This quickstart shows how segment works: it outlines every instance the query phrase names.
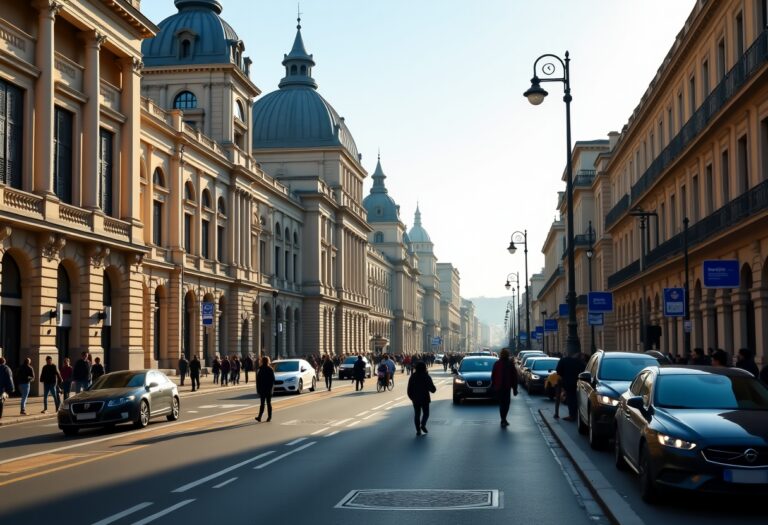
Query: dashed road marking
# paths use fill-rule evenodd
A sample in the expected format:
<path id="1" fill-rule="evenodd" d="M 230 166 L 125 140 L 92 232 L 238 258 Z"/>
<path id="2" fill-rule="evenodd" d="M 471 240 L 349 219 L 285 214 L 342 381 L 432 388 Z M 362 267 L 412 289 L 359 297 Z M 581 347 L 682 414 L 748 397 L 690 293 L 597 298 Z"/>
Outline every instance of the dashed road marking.
<path id="1" fill-rule="evenodd" d="M 310 435 L 316 435 L 321 433 L 329 429 L 331 427 L 325 427 L 311 433 Z"/>
<path id="2" fill-rule="evenodd" d="M 259 455 L 226 468 L 220 471 L 195 481 L 182 486 L 172 491 L 174 493 L 182 493 L 193 488 L 224 475 L 240 467 L 263 458 L 274 453 L 274 451 L 268 451 Z"/>
<path id="3" fill-rule="evenodd" d="M 325 436 L 327 438 L 331 437 L 340 433 L 340 431 L 335 431 L 330 433 Z"/>
<path id="4" fill-rule="evenodd" d="M 377 410 L 390 404 L 394 402 L 393 401 L 389 401 L 381 405 L 375 407 L 374 406 L 372 410 Z"/>
<path id="5" fill-rule="evenodd" d="M 361 412 L 355 415 L 355 417 L 360 417 L 366 414 L 367 413 L 368 413 L 367 409 L 366 411 Z"/>
<path id="6" fill-rule="evenodd" d="M 152 502 L 144 502 L 130 508 L 120 512 L 94 523 L 93 525 L 108 525 L 138 511 L 142 510 L 147 507 L 153 504 Z"/>
<path id="7" fill-rule="evenodd" d="M 228 484 L 238 479 L 239 478 L 235 477 L 228 480 L 213 486 L 214 489 L 217 489 L 227 485 Z"/>
<path id="8" fill-rule="evenodd" d="M 379 414 L 378 412 L 374 412 L 369 415 L 361 419 L 366 420 Z"/>
<path id="9" fill-rule="evenodd" d="M 352 420 L 352 418 L 345 418 L 347 419 L 343 419 L 332 424 L 331 426 L 340 426 L 345 423 Z"/>
<path id="10" fill-rule="evenodd" d="M 352 422 L 345 426 L 349 427 L 347 428 L 355 426 L 362 422 L 359 420 L 357 420 Z"/>
<path id="11" fill-rule="evenodd" d="M 252 468 L 256 470 L 264 468 L 290 455 L 294 454 L 312 446 L 317 442 L 313 441 L 299 447 L 289 452 L 285 453 L 257 466 Z"/>
<path id="12" fill-rule="evenodd" d="M 195 501 L 195 499 L 188 499 L 190 500 L 185 500 L 159 512 L 145 518 L 139 521 L 133 523 L 132 525 L 145 525 L 182 507 L 186 505 Z"/>
<path id="13" fill-rule="evenodd" d="M 306 440 L 308 438 L 304 437 L 300 437 L 302 438 L 298 438 L 286 444 L 286 446 L 292 446 Z"/>

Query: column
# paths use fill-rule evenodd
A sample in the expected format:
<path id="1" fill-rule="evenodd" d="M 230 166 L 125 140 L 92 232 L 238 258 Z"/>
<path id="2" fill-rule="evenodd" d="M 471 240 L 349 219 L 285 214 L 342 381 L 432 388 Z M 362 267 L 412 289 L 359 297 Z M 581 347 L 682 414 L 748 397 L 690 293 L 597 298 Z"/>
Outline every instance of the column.
<path id="1" fill-rule="evenodd" d="M 718 313 L 717 319 L 718 339 L 716 348 L 722 348 L 733 355 L 733 323 L 731 299 L 731 292 L 728 290 L 718 290 L 715 301 L 715 306 Z"/>
<path id="2" fill-rule="evenodd" d="M 84 91 L 87 97 L 83 113 L 82 166 L 82 207 L 89 209 L 97 209 L 99 203 L 100 183 L 98 179 L 99 155 L 100 107 L 100 48 L 107 37 L 95 31 L 89 31 L 79 34 L 85 45 L 85 61 L 83 75 Z"/>
<path id="3" fill-rule="evenodd" d="M 761 368 L 768 363 L 768 288 L 752 289 L 752 300 L 754 305 L 755 315 L 755 323 L 756 361 Z"/>
<path id="4" fill-rule="evenodd" d="M 98 314 L 104 310 L 103 302 L 104 266 L 95 251 L 100 248 L 94 245 L 92 255 L 86 258 L 79 277 L 80 283 L 79 303 L 80 315 L 79 337 L 82 346 L 81 350 L 90 352 L 94 357 L 98 356 L 104 359 L 101 343 L 101 332 L 104 326 L 104 321 L 99 319 Z M 115 295 L 120 290 L 112 290 Z M 115 313 L 119 310 L 115 307 Z M 73 324 L 73 330 L 77 329 Z M 114 303 L 114 307 L 119 306 Z"/>
<path id="5" fill-rule="evenodd" d="M 142 344 L 143 302 L 143 255 L 128 254 L 126 264 L 126 272 L 121 276 L 122 281 L 118 297 L 119 303 L 119 322 L 117 327 L 120 331 L 119 344 L 119 350 L 115 349 L 112 359 L 112 369 L 141 369 L 144 364 L 144 349 Z M 115 329 L 113 316 L 113 330 Z"/>
<path id="6" fill-rule="evenodd" d="M 734 292 L 734 299 L 732 309 L 733 315 L 734 335 L 732 351 L 734 355 L 741 348 L 749 348 L 748 337 L 747 306 L 748 299 L 750 294 L 749 290 L 740 290 Z"/>
<path id="7" fill-rule="evenodd" d="M 140 139 L 141 115 L 140 90 L 141 72 L 143 65 L 139 58 L 133 57 L 126 57 L 121 60 L 122 72 L 122 78 L 120 110 L 127 117 L 121 128 L 120 144 L 121 154 L 119 185 L 120 190 L 119 209 L 115 216 L 131 223 L 132 241 L 138 244 L 142 238 L 143 228 L 140 213 L 140 164 L 141 160 Z"/>

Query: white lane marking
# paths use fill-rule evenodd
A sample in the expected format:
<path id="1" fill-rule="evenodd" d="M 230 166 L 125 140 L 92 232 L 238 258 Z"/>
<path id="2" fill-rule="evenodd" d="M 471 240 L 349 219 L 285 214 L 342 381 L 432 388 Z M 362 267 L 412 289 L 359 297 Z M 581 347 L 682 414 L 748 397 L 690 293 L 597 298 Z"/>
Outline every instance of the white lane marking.
<path id="1" fill-rule="evenodd" d="M 352 418 L 348 418 L 336 422 L 331 425 L 332 426 L 340 426 L 345 423 L 352 420 Z"/>
<path id="2" fill-rule="evenodd" d="M 312 446 L 317 442 L 313 441 L 299 447 L 289 452 L 285 453 L 257 466 L 253 467 L 255 469 L 261 469 L 266 467 L 290 455 L 294 454 Z"/>
<path id="3" fill-rule="evenodd" d="M 310 435 L 316 435 L 321 433 L 329 429 L 331 427 L 325 427 L 323 428 L 311 433 Z"/>
<path id="4" fill-rule="evenodd" d="M 393 401 L 389 401 L 381 405 L 375 407 L 374 406 L 372 410 L 377 410 L 390 404 L 394 402 Z"/>
<path id="5" fill-rule="evenodd" d="M 214 489 L 217 489 L 222 487 L 238 479 L 239 478 L 235 477 L 228 480 L 213 486 Z"/>
<path id="6" fill-rule="evenodd" d="M 297 423 L 299 421 L 294 419 L 295 420 L 291 420 L 281 423 L 281 425 L 293 425 Z"/>
<path id="7" fill-rule="evenodd" d="M 202 405 L 197 408 L 204 409 L 208 409 L 215 408 L 218 406 L 216 405 Z"/>
<path id="8" fill-rule="evenodd" d="M 356 420 L 351 423 L 345 426 L 349 427 L 347 428 L 352 427 L 362 422 L 358 420 Z"/>
<path id="9" fill-rule="evenodd" d="M 195 499 L 188 499 L 190 500 L 185 500 L 159 512 L 145 518 L 139 521 L 133 523 L 132 525 L 145 525 L 182 507 L 186 505 L 195 501 Z"/>
<path id="10" fill-rule="evenodd" d="M 340 433 L 340 431 L 335 431 L 330 433 L 325 436 L 326 438 L 331 437 L 335 435 Z"/>
<path id="11" fill-rule="evenodd" d="M 369 415 L 361 419 L 366 420 L 379 414 L 378 412 L 374 412 Z"/>
<path id="12" fill-rule="evenodd" d="M 274 451 L 268 451 L 257 456 L 228 467 L 220 471 L 195 481 L 182 486 L 172 491 L 174 493 L 181 493 L 214 479 L 222 476 L 240 467 L 253 462 L 274 453 Z"/>
<path id="13" fill-rule="evenodd" d="M 286 446 L 292 446 L 306 440 L 308 438 L 304 437 L 300 437 L 302 438 L 298 438 L 286 444 Z"/>
<path id="14" fill-rule="evenodd" d="M 144 502 L 130 508 L 96 522 L 92 525 L 107 525 L 114 522 L 119 520 L 126 516 L 139 511 L 153 504 L 152 502 Z"/>
<path id="15" fill-rule="evenodd" d="M 398 397 L 394 400 L 397 401 L 398 401 L 404 398 L 406 396 L 401 396 L 399 397 Z"/>
<path id="16" fill-rule="evenodd" d="M 364 411 L 360 413 L 355 415 L 355 417 L 360 417 L 366 414 L 367 413 L 368 413 L 367 409 L 366 411 Z"/>
<path id="17" fill-rule="evenodd" d="M 45 424 L 41 426 L 48 427 L 57 427 L 58 425 L 58 423 L 54 423 L 50 424 Z"/>
<path id="18" fill-rule="evenodd" d="M 188 410 L 185 412 L 190 413 L 199 413 L 199 411 L 195 410 Z"/>

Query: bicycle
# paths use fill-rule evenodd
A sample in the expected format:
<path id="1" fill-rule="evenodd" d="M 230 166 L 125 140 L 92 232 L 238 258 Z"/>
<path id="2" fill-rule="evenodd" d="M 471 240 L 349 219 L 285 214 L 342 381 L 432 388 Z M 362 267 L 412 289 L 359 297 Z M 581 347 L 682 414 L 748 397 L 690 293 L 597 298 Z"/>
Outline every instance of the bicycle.
<path id="1" fill-rule="evenodd" d="M 377 392 L 381 392 L 385 390 L 391 391 L 394 386 L 394 382 L 391 377 L 388 377 L 384 375 L 379 375 L 377 381 Z"/>

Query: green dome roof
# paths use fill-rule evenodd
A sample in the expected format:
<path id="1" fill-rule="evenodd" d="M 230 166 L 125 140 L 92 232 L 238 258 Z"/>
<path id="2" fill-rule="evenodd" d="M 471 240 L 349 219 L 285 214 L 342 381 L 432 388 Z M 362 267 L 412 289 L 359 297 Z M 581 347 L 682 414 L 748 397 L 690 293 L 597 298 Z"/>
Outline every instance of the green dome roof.
<path id="1" fill-rule="evenodd" d="M 399 213 L 399 207 L 389 195 L 384 182 L 386 178 L 381 166 L 380 157 L 379 157 L 375 171 L 372 177 L 374 183 L 369 195 L 363 200 L 363 206 L 367 212 L 367 221 L 370 223 L 383 222 L 395 222 L 400 220 Z"/>

